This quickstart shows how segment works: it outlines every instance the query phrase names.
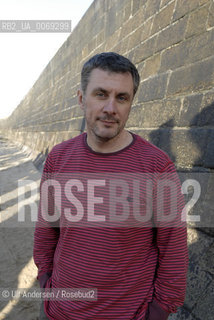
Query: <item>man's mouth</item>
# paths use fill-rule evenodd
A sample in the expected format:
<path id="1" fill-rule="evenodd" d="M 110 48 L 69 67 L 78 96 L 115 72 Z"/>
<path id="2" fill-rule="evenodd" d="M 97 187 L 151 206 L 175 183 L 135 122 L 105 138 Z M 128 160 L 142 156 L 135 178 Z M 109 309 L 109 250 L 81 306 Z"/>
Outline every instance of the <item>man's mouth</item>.
<path id="1" fill-rule="evenodd" d="M 113 124 L 119 122 L 115 119 L 112 119 L 102 118 L 97 119 L 104 123 L 109 124 Z"/>

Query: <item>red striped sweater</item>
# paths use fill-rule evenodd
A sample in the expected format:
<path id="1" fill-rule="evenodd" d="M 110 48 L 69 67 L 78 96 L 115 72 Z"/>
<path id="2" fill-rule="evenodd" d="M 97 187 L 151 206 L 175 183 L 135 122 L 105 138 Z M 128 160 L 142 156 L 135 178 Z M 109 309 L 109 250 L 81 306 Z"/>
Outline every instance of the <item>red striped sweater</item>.
<path id="1" fill-rule="evenodd" d="M 185 225 L 179 223 L 183 204 L 183 198 L 180 191 L 180 183 L 173 164 L 165 153 L 140 137 L 134 134 L 132 143 L 127 147 L 117 152 L 111 153 L 98 153 L 91 150 L 86 141 L 86 132 L 54 147 L 47 158 L 42 177 L 41 186 L 48 177 L 58 177 L 61 183 L 57 187 L 63 190 L 66 182 L 75 177 L 95 177 L 105 181 L 107 176 L 111 177 L 120 175 L 127 178 L 129 183 L 133 174 L 139 177 L 148 175 L 157 176 L 170 175 L 176 186 L 176 195 L 170 195 L 168 191 L 164 197 L 164 215 L 171 211 L 170 206 L 174 196 L 176 197 L 176 222 L 180 227 L 172 226 L 167 223 L 160 222 L 157 215 L 158 209 L 157 201 L 153 204 L 152 218 L 139 227 L 133 225 L 106 227 L 104 223 L 98 226 L 78 226 L 78 224 L 66 226 L 65 221 L 65 208 L 69 208 L 73 214 L 77 213 L 77 206 L 62 193 L 59 207 L 61 228 L 57 228 L 45 222 L 40 203 L 39 217 L 35 231 L 34 248 L 34 259 L 38 269 L 38 278 L 41 283 L 49 277 L 46 288 L 97 288 L 97 301 L 79 301 L 67 300 L 45 301 L 45 311 L 49 319 L 60 320 L 68 319 L 77 320 L 103 320 L 166 319 L 169 313 L 176 312 L 176 308 L 183 304 L 185 294 L 187 265 L 188 257 Z M 106 216 L 110 207 L 106 201 L 109 191 L 107 182 L 94 188 L 98 202 L 93 204 L 94 216 Z M 80 188 L 72 189 L 75 196 L 81 202 L 80 207 L 87 213 L 86 196 L 90 196 L 84 183 L 80 184 Z M 121 211 L 130 203 L 130 209 L 135 199 L 133 190 L 130 196 L 126 198 L 130 201 L 116 208 Z M 140 192 L 140 201 L 145 202 L 144 183 Z M 53 205 L 48 203 L 48 214 L 53 214 Z M 158 197 L 157 192 L 153 186 L 153 203 Z"/>

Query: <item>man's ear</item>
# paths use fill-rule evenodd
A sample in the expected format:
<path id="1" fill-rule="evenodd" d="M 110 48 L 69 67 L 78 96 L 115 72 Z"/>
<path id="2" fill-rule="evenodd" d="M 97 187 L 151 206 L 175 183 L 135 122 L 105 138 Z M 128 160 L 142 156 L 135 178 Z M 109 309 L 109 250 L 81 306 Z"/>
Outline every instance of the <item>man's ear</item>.
<path id="1" fill-rule="evenodd" d="M 81 109 L 84 110 L 84 98 L 83 93 L 81 89 L 80 88 L 77 92 L 78 100 L 78 104 L 79 104 Z"/>

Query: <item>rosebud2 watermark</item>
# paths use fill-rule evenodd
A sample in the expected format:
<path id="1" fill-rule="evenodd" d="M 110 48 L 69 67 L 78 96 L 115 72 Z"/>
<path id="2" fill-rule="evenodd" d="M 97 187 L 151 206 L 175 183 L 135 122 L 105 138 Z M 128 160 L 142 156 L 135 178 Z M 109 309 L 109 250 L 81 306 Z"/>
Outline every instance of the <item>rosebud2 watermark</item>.
<path id="1" fill-rule="evenodd" d="M 18 181 L 17 210 L 17 215 L 18 227 L 31 226 L 29 222 L 33 223 L 37 222 L 43 227 L 55 226 L 68 227 L 184 227 L 186 222 L 197 223 L 204 227 L 210 227 L 214 226 L 214 222 L 209 212 L 205 217 L 210 219 L 203 221 L 199 211 L 192 210 L 201 202 L 201 196 L 206 191 L 207 175 L 200 181 L 193 178 L 193 175 L 181 183 L 175 173 L 159 174 L 122 174 L 110 173 L 106 174 L 77 173 L 73 174 L 64 174 L 43 176 L 40 187 L 37 182 L 29 180 L 22 180 Z M 5 220 L 5 226 L 11 226 L 8 218 L 8 225 Z M 2 211 L 0 216 L 4 217 L 4 211 Z M 40 189 L 40 203 L 38 195 Z M 183 201 L 184 196 L 186 201 Z"/>

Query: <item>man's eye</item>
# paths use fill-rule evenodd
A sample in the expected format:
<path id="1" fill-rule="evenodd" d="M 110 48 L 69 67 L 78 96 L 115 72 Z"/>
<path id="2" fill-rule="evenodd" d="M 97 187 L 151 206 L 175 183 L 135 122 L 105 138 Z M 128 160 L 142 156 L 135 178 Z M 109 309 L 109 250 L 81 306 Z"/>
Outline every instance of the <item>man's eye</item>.
<path id="1" fill-rule="evenodd" d="M 101 92 L 98 92 L 97 91 L 96 96 L 100 97 L 104 97 L 105 95 L 105 94 Z"/>
<path id="2" fill-rule="evenodd" d="M 118 99 L 120 101 L 125 101 L 127 99 L 123 96 L 119 96 Z"/>

